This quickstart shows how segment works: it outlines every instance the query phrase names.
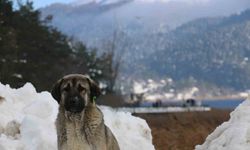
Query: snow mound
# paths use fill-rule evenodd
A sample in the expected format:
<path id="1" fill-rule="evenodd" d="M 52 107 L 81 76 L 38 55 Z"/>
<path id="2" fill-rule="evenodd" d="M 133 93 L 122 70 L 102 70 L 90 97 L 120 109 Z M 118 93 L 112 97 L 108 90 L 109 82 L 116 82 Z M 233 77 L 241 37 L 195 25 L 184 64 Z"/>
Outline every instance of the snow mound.
<path id="1" fill-rule="evenodd" d="M 0 84 L 0 150 L 57 150 L 56 128 L 54 123 L 58 112 L 58 105 L 49 92 L 45 92 L 37 93 L 33 85 L 29 83 L 25 84 L 22 88 L 17 89 L 13 89 L 6 85 Z M 121 150 L 136 150 L 140 149 L 147 150 L 154 150 L 154 146 L 152 144 L 152 140 L 151 131 L 145 120 L 133 116 L 129 113 L 116 111 L 108 107 L 102 106 L 100 107 L 104 114 L 105 124 L 109 127 L 116 137 L 120 146 Z"/>
<path id="2" fill-rule="evenodd" d="M 151 131 L 148 126 L 145 120 L 141 119 L 142 118 L 132 116 L 131 113 L 127 112 L 121 112 L 115 111 L 113 110 L 108 107 L 102 106 L 101 109 L 104 114 L 104 117 L 105 123 L 111 130 L 117 139 L 121 149 L 128 150 L 140 150 L 138 149 L 145 150 L 153 150 L 154 146 L 152 144 L 152 140 Z"/>
<path id="3" fill-rule="evenodd" d="M 250 148 L 250 99 L 246 100 L 235 109 L 230 115 L 230 120 L 224 123 L 215 129 L 216 130 L 207 137 L 205 142 L 201 145 L 197 145 L 194 150 L 246 150 Z"/>

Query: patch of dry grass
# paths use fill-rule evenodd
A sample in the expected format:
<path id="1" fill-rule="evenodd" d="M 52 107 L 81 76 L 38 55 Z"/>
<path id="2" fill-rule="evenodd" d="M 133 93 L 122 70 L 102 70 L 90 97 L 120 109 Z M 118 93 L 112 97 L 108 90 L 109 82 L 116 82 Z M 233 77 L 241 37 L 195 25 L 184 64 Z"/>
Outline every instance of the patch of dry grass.
<path id="1" fill-rule="evenodd" d="M 152 131 L 153 140 L 156 150 L 193 150 L 196 144 L 202 144 L 207 136 L 218 126 L 229 119 L 230 110 L 213 110 L 209 112 L 198 112 L 176 113 L 150 114 L 135 114 L 135 115 L 145 119 L 149 125 Z"/>

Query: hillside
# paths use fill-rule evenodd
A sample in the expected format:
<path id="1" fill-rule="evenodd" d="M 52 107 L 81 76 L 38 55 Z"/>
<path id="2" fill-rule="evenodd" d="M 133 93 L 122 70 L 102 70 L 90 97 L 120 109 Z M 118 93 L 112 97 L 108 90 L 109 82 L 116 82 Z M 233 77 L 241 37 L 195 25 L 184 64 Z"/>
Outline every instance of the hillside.
<path id="1" fill-rule="evenodd" d="M 177 4 L 157 2 L 155 3 L 143 3 L 140 1 L 116 1 L 113 3 L 101 3 L 97 2 L 86 3 L 79 5 L 73 5 L 55 4 L 45 8 L 41 9 L 43 16 L 53 14 L 53 20 L 52 25 L 56 26 L 65 33 L 85 42 L 89 47 L 97 47 L 101 53 L 115 48 L 117 56 L 122 55 L 121 60 L 123 64 L 120 67 L 120 79 L 126 79 L 126 84 L 130 84 L 133 79 L 163 79 L 170 78 L 174 81 L 170 88 L 176 89 L 194 86 L 208 90 L 221 89 L 230 93 L 232 91 L 243 91 L 250 88 L 250 70 L 249 66 L 250 44 L 250 11 L 246 10 L 242 12 L 231 8 L 231 12 L 225 11 L 227 14 L 209 14 L 198 16 L 186 17 L 187 18 L 173 25 L 174 20 L 168 18 L 180 18 L 186 16 L 182 14 L 173 17 L 173 13 L 182 12 L 180 8 L 174 7 Z M 160 17 L 156 17 L 159 13 L 152 13 L 156 8 L 168 15 Z M 172 13 L 163 11 L 171 7 L 176 9 Z M 195 9 L 192 13 L 197 13 L 199 9 Z M 187 8 L 183 6 L 183 12 Z M 226 17 L 215 17 L 219 15 Z"/>
<path id="2" fill-rule="evenodd" d="M 238 15 L 233 15 L 229 17 L 221 18 L 209 18 L 201 19 L 188 23 L 165 35 L 166 44 L 163 50 L 157 51 L 152 55 L 157 59 L 150 59 L 151 56 L 146 57 L 143 61 L 150 70 L 154 70 L 156 74 L 164 76 L 165 75 L 171 76 L 175 80 L 187 79 L 191 77 L 197 80 L 208 82 L 224 87 L 229 87 L 240 90 L 249 88 L 250 82 L 249 76 L 250 70 L 249 66 L 250 48 L 250 9 Z"/>
<path id="3" fill-rule="evenodd" d="M 44 18 L 46 15 L 53 15 L 53 20 L 52 24 L 68 35 L 72 35 L 77 38 L 84 41 L 89 45 L 94 46 L 98 45 L 106 39 L 111 40 L 113 32 L 116 30 L 123 32 L 127 37 L 143 38 L 148 34 L 151 36 L 155 33 L 164 33 L 183 24 L 196 19 L 209 16 L 211 17 L 222 16 L 227 16 L 234 13 L 238 13 L 250 7 L 250 2 L 243 0 L 236 1 L 234 0 L 222 0 L 219 2 L 210 2 L 206 0 L 196 1 L 198 0 L 177 0 L 179 1 L 171 0 L 94 0 L 77 0 L 74 2 L 67 4 L 56 3 L 41 9 Z M 213 9 L 219 5 L 221 9 Z M 141 44 L 136 47 L 141 47 Z"/>

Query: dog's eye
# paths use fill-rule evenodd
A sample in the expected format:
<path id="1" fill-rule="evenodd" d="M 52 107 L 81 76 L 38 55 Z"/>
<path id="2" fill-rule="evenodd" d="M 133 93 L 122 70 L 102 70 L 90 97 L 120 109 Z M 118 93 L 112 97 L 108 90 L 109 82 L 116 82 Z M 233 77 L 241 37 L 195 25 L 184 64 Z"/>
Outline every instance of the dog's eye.
<path id="1" fill-rule="evenodd" d="M 81 92 L 85 91 L 83 92 L 87 91 L 86 90 L 83 86 L 79 85 L 78 86 L 78 90 Z"/>
<path id="2" fill-rule="evenodd" d="M 63 89 L 63 91 L 69 91 L 70 89 L 70 85 L 68 83 Z"/>

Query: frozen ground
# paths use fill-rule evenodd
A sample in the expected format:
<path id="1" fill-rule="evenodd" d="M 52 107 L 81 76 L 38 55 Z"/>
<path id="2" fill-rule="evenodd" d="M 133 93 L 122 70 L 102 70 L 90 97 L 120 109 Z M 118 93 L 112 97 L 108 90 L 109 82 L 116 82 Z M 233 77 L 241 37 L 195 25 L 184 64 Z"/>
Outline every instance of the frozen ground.
<path id="1" fill-rule="evenodd" d="M 54 124 L 57 114 L 58 104 L 51 96 L 49 92 L 45 92 L 37 93 L 33 85 L 27 83 L 24 87 L 17 89 L 13 89 L 0 83 L 0 146 L 0 150 L 56 150 L 56 132 Z M 104 114 L 105 123 L 112 131 L 116 137 L 120 146 L 121 150 L 153 150 L 151 131 L 145 120 L 135 117 L 128 113 L 116 111 L 108 107 L 101 106 L 101 109 Z"/>
<path id="2" fill-rule="evenodd" d="M 167 113 L 184 112 L 191 112 L 195 111 L 198 112 L 207 111 L 211 111 L 211 108 L 209 107 L 159 107 L 155 108 L 141 107 L 136 108 L 135 106 L 135 108 L 127 107 L 123 107 L 121 108 L 117 108 L 116 110 L 128 112 L 135 113 Z"/>
<path id="3" fill-rule="evenodd" d="M 206 141 L 201 145 L 196 146 L 194 150 L 248 150 L 250 147 L 250 102 L 249 98 L 246 100 L 235 109 L 230 115 L 230 119 L 215 129 L 215 131 L 207 137 Z"/>

